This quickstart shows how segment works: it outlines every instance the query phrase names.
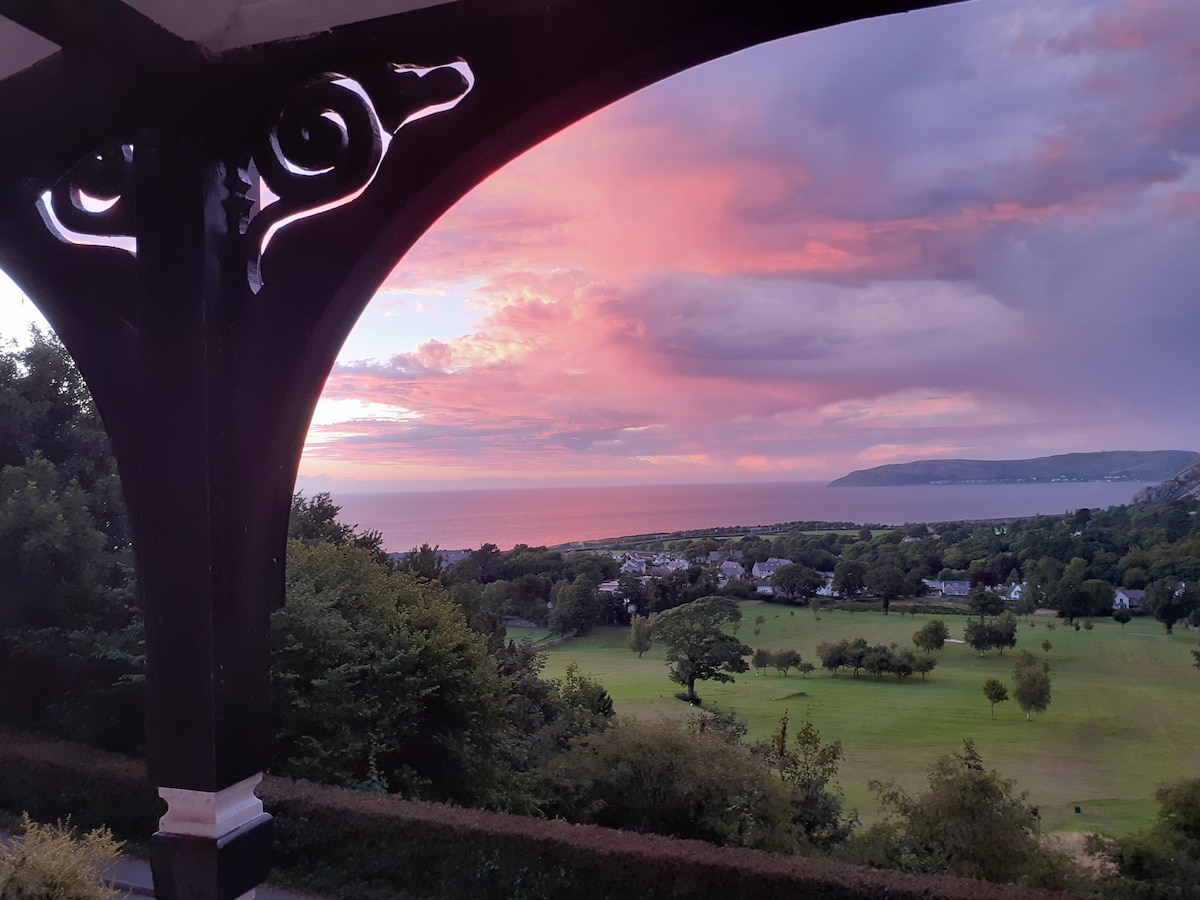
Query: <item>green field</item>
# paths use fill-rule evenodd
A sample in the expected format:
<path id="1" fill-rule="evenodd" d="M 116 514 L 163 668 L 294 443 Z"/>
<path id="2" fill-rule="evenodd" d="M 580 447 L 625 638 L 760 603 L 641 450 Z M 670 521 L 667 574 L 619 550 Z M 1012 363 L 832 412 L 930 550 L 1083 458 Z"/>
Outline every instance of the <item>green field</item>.
<path id="1" fill-rule="evenodd" d="M 1012 651 L 981 657 L 963 644 L 947 644 L 928 680 L 839 676 L 831 678 L 820 668 L 808 676 L 746 673 L 730 685 L 697 684 L 706 708 L 732 709 L 751 723 L 751 740 L 768 736 L 786 708 L 794 722 L 809 714 L 825 740 L 841 739 L 846 753 L 839 778 L 848 802 L 868 821 L 878 813 L 867 780 L 889 778 L 912 789 L 923 786 L 925 769 L 936 756 L 959 749 L 963 738 L 973 738 L 986 763 L 1017 782 L 1041 811 L 1044 829 L 1051 832 L 1092 831 L 1120 833 L 1149 824 L 1155 815 L 1154 785 L 1167 779 L 1200 775 L 1195 715 L 1200 701 L 1200 677 L 1189 651 L 1199 646 L 1196 634 L 1180 629 L 1171 637 L 1152 619 L 1136 619 L 1123 629 L 1109 620 L 1097 621 L 1093 631 L 1073 631 L 1058 620 L 1034 617 L 1035 628 L 1021 622 L 1018 647 L 1032 650 L 1052 663 L 1052 701 L 1048 711 L 1029 722 L 1013 700 L 998 705 L 994 722 L 981 689 L 985 679 L 995 677 L 1011 685 Z M 625 647 L 626 628 L 607 628 L 549 649 L 545 675 L 559 678 L 571 660 L 604 684 L 614 699 L 618 715 L 687 717 L 690 709 L 676 699 L 659 646 L 640 659 Z M 812 611 L 754 602 L 744 603 L 739 636 L 754 648 L 795 649 L 815 664 L 818 643 L 862 636 L 870 642 L 911 646 L 911 634 L 932 616 L 884 616 L 877 612 Z M 966 618 L 948 616 L 952 637 L 961 637 Z M 758 615 L 767 617 L 758 637 L 753 634 Z M 1048 637 L 1054 646 L 1048 655 L 1039 646 Z"/>

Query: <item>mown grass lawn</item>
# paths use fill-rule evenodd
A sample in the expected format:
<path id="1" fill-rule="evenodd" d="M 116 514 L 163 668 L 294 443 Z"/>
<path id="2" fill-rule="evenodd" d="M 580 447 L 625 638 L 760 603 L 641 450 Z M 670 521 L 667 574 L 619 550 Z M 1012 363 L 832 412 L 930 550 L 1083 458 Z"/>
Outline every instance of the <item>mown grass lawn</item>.
<path id="1" fill-rule="evenodd" d="M 786 709 L 794 722 L 810 716 L 825 740 L 841 739 L 846 755 L 839 777 L 848 803 L 869 821 L 879 813 L 866 783 L 871 779 L 893 780 L 913 790 L 924 786 L 924 772 L 935 756 L 960 749 L 963 738 L 973 738 L 987 765 L 1014 779 L 1040 809 L 1045 830 L 1123 832 L 1149 824 L 1155 814 L 1154 785 L 1182 776 L 1200 776 L 1200 751 L 1194 715 L 1200 700 L 1200 677 L 1189 651 L 1199 646 L 1196 634 L 1180 629 L 1171 637 L 1152 619 L 1136 619 L 1123 629 L 1109 620 L 1096 621 L 1094 630 L 1076 632 L 1058 620 L 1034 616 L 1034 627 L 1021 622 L 1017 647 L 1031 650 L 1051 663 L 1052 701 L 1048 711 L 1028 722 L 1014 700 L 998 705 L 991 720 L 981 684 L 991 676 L 1011 685 L 1013 651 L 981 657 L 964 644 L 947 644 L 928 680 L 831 676 L 819 669 L 807 676 L 745 673 L 733 684 L 698 684 L 706 708 L 733 709 L 751 724 L 750 740 L 768 737 Z M 662 648 L 655 647 L 640 658 L 625 646 L 626 629 L 609 627 L 549 649 L 546 676 L 560 677 L 571 660 L 604 684 L 614 699 L 618 715 L 687 717 L 691 710 L 673 696 L 678 687 L 668 679 Z M 756 602 L 744 603 L 739 635 L 749 646 L 796 650 L 815 664 L 817 644 L 862 636 L 869 642 L 911 646 L 912 633 L 934 615 L 884 616 L 877 612 L 811 611 Z M 952 637 L 960 639 L 966 618 L 946 615 Z M 1039 645 L 1048 638 L 1054 646 L 1048 654 Z"/>

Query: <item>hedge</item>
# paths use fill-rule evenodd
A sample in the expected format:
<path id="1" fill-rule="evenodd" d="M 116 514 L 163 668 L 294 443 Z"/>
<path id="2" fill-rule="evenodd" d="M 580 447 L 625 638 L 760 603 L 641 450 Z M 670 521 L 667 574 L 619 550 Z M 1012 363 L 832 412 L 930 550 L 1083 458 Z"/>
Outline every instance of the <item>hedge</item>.
<path id="1" fill-rule="evenodd" d="M 898 900 L 984 900 L 1052 898 L 1060 895 L 947 877 L 911 875 L 609 829 L 417 802 L 268 776 L 259 792 L 275 820 L 276 877 L 346 900 L 396 900 L 434 898 L 472 900 L 644 898 L 810 898 L 814 900 L 859 900 L 884 896 Z M 83 829 L 107 824 L 118 837 L 143 841 L 155 830 L 162 808 L 140 762 L 37 735 L 0 728 L 0 807 L 45 821 L 69 816 Z"/>

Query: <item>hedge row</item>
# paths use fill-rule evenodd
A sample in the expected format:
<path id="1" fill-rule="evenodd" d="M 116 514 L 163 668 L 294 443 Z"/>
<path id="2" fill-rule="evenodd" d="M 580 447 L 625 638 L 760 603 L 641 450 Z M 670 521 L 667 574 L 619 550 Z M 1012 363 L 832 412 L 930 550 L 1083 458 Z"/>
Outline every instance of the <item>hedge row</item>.
<path id="1" fill-rule="evenodd" d="M 952 878 L 902 874 L 614 830 L 423 803 L 270 777 L 259 791 L 275 818 L 277 876 L 336 897 L 356 900 L 550 898 L 569 900 L 752 896 L 756 898 L 811 898 L 815 900 L 858 900 L 883 896 L 897 900 L 1049 898 L 1057 895 Z M 105 823 L 120 837 L 144 841 L 155 828 L 162 807 L 137 761 L 38 736 L 0 728 L 0 808 L 29 812 L 38 819 L 70 818 L 85 829 Z"/>

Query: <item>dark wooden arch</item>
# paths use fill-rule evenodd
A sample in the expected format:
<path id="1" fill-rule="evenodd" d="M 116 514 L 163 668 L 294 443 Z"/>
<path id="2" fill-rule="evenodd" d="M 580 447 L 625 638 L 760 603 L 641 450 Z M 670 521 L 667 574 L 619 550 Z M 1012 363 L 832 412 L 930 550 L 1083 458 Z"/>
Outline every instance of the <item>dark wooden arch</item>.
<path id="1" fill-rule="evenodd" d="M 295 475 L 312 411 L 341 346 L 377 287 L 420 236 L 465 193 L 516 156 L 580 118 L 651 83 L 724 54 L 800 32 L 959 0 L 466 0 L 344 26 L 319 35 L 212 55 L 181 39 L 118 0 L 0 0 L 0 14 L 61 45 L 62 51 L 0 83 L 0 115 L 13 139 L 0 143 L 0 264 L 41 308 L 79 365 L 109 429 L 131 512 L 147 631 L 148 758 L 152 782 L 160 787 L 215 795 L 267 768 L 270 760 L 268 621 L 282 599 L 287 517 Z M 257 167 L 267 131 L 306 91 L 331 92 L 326 72 L 357 79 L 389 132 L 414 108 L 453 97 L 458 106 L 397 129 L 373 179 L 353 201 L 283 226 L 254 264 Z M 222 837 L 159 835 L 156 877 L 162 897 L 236 897 L 262 878 L 270 817 L 260 816 Z M 37 198 L 52 190 L 53 204 L 63 202 L 72 179 L 90 179 L 121 199 L 102 222 L 137 239 L 137 257 L 119 248 L 64 243 L 45 226 Z M 389 62 L 439 69 L 419 80 L 388 71 Z M 107 149 L 109 162 L 81 170 L 79 162 Z M 473 86 L 451 69 L 458 60 L 471 68 Z M 113 149 L 132 146 L 131 161 Z"/>

